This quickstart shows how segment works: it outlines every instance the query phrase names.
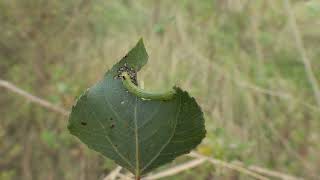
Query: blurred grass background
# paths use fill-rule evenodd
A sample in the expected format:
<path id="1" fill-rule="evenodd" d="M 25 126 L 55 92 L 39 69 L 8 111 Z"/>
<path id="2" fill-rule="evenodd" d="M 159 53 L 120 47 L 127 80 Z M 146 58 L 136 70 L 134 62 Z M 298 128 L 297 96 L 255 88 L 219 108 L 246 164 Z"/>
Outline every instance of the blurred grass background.
<path id="1" fill-rule="evenodd" d="M 143 69 L 139 78 L 140 84 L 149 89 L 166 89 L 176 84 L 190 91 L 196 98 L 204 110 L 207 128 L 207 137 L 198 149 L 200 153 L 227 161 L 241 161 L 247 165 L 253 164 L 309 179 L 320 179 L 320 110 L 296 45 L 283 0 L 203 0 L 199 1 L 185 0 L 172 1 L 168 0 L 139 0 L 135 1 L 125 0 L 112 1 L 90 0 L 50 1 L 40 0 L 0 0 L 0 78 L 14 83 L 25 90 L 66 108 L 70 108 L 76 96 L 93 84 L 143 36 L 150 57 L 149 62 Z M 30 103 L 12 93 L 1 89 L 0 100 L 0 180 L 23 179 L 81 179 L 101 179 L 116 166 L 113 162 L 86 148 L 75 138 L 70 135 L 66 128 L 66 118 Z M 319 84 L 320 70 L 320 0 L 292 0 L 291 11 L 295 14 L 297 22 L 307 54 L 310 59 L 314 72 Z M 250 178 L 235 172 L 207 164 L 166 179 L 248 179 Z"/>

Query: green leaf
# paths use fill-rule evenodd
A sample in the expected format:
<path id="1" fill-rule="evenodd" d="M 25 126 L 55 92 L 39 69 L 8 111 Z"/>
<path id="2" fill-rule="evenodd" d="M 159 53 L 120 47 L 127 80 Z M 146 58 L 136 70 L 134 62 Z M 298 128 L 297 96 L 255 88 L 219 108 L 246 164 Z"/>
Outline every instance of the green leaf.
<path id="1" fill-rule="evenodd" d="M 187 153 L 198 145 L 205 136 L 205 131 L 203 113 L 194 98 L 190 97 L 188 93 L 175 86 L 175 92 L 172 98 L 164 100 L 154 99 L 145 99 L 128 91 L 121 77 L 121 73 L 125 71 L 130 73 L 133 81 L 136 85 L 136 74 L 147 62 L 148 56 L 142 40 L 141 39 L 132 50 L 106 73 L 102 80 L 90 88 L 80 96 L 72 110 L 69 120 L 68 128 L 71 133 L 76 136 L 90 148 L 113 160 L 118 164 L 130 171 L 138 177 L 162 165 L 171 161 L 180 155 Z"/>

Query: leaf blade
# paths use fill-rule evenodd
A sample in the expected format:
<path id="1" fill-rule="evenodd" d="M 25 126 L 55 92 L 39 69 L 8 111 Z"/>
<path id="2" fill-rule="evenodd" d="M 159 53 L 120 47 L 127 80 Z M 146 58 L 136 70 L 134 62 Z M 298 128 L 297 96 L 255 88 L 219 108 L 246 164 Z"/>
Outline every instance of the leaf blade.
<path id="1" fill-rule="evenodd" d="M 138 176 L 146 173 L 168 162 L 172 161 L 175 157 L 188 152 L 199 144 L 205 135 L 205 131 L 203 113 L 194 98 L 190 97 L 188 93 L 179 88 L 175 88 L 176 92 L 172 99 L 164 101 L 160 100 L 145 100 L 127 91 L 122 82 L 120 75 L 123 70 L 130 71 L 135 75 L 147 62 L 148 56 L 141 39 L 134 48 L 122 59 L 109 70 L 102 79 L 86 91 L 79 98 L 76 104 L 72 109 L 69 120 L 68 128 L 71 134 L 77 137 L 92 149 L 108 157 Z"/>

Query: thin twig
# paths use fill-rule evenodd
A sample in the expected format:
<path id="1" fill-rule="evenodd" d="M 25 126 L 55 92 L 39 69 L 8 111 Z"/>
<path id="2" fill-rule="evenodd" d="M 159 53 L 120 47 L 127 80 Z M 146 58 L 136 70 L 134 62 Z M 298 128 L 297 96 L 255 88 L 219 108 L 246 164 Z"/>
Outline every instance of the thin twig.
<path id="1" fill-rule="evenodd" d="M 259 167 L 252 165 L 254 166 L 249 166 L 248 169 L 256 172 L 262 174 L 272 177 L 279 178 L 285 180 L 301 180 L 304 178 L 300 178 L 296 177 L 286 174 L 274 171 L 273 171 Z"/>
<path id="2" fill-rule="evenodd" d="M 118 173 L 119 175 L 122 168 L 121 166 L 117 166 L 117 168 L 116 168 L 107 175 L 103 180 L 115 180 L 118 175 Z"/>
<path id="3" fill-rule="evenodd" d="M 235 170 L 244 174 L 246 174 L 259 180 L 269 180 L 268 178 L 251 171 L 239 166 L 229 163 L 216 159 L 205 156 L 195 152 L 191 152 L 189 155 L 190 157 L 199 158 L 204 158 L 206 159 L 213 164 L 216 165 L 228 168 L 234 170 Z"/>
<path id="4" fill-rule="evenodd" d="M 0 87 L 3 87 L 15 93 L 24 97 L 28 100 L 34 103 L 39 104 L 39 105 L 44 107 L 52 111 L 57 112 L 65 116 L 66 116 L 70 113 L 68 111 L 58 106 L 53 104 L 48 101 L 41 98 L 35 96 L 19 88 L 13 84 L 9 82 L 4 80 L 0 80 Z"/>
<path id="5" fill-rule="evenodd" d="M 311 85 L 314 92 L 314 96 L 315 96 L 317 104 L 320 106 L 320 89 L 315 76 L 314 72 L 313 72 L 311 63 L 307 55 L 304 45 L 301 35 L 301 34 L 297 25 L 296 18 L 294 13 L 292 10 L 291 4 L 290 0 L 284 0 L 284 5 L 288 16 L 289 24 L 291 28 L 295 41 L 296 47 L 298 50 L 301 56 L 301 59 L 304 65 L 305 71 L 307 75 L 307 77 Z"/>
<path id="6" fill-rule="evenodd" d="M 175 175 L 189 169 L 194 168 L 204 163 L 204 162 L 208 160 L 205 158 L 197 158 L 199 159 L 192 160 L 186 163 L 181 164 L 169 169 L 162 171 L 162 172 L 151 175 L 144 178 L 142 179 L 145 180 L 153 180 L 162 178 Z"/>
<path id="7" fill-rule="evenodd" d="M 118 174 L 118 177 L 120 177 L 120 180 L 133 180 L 133 177 L 130 177 L 122 174 Z"/>
<path id="8" fill-rule="evenodd" d="M 254 172 L 265 175 L 266 176 L 278 178 L 284 180 L 301 180 L 304 178 L 298 177 L 297 177 L 280 172 L 264 168 L 258 166 L 252 165 L 247 168 L 242 167 L 231 163 L 226 162 L 216 159 L 209 157 L 206 158 L 208 158 L 210 162 L 216 165 L 225 166 L 225 167 L 239 171 L 239 170 L 244 173 L 251 173 L 247 175 L 249 175 L 253 172 Z M 188 155 L 191 157 L 199 158 L 203 157 L 207 157 L 195 152 L 192 152 Z M 239 163 L 243 164 L 242 162 Z M 245 170 L 247 171 L 242 171 Z M 255 175 L 257 175 L 256 173 Z M 265 178 L 264 176 L 263 178 Z"/>

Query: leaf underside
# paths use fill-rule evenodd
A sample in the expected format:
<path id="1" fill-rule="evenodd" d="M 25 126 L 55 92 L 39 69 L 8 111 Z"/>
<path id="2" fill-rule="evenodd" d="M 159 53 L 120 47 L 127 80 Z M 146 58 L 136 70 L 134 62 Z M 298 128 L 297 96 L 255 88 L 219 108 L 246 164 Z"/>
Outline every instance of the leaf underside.
<path id="1" fill-rule="evenodd" d="M 176 92 L 173 98 L 165 101 L 159 100 L 146 100 L 138 97 L 131 93 L 123 86 L 121 78 L 118 77 L 120 70 L 129 69 L 133 72 L 137 72 L 147 63 L 148 55 L 141 39 L 134 48 L 121 60 L 116 64 L 104 75 L 103 79 L 83 93 L 78 99 L 71 112 L 68 127 L 69 131 L 83 142 L 90 148 L 113 160 L 118 164 L 127 169 L 137 176 L 142 175 L 162 165 L 171 161 L 180 155 L 187 153 L 198 145 L 205 136 L 205 131 L 203 114 L 195 99 L 189 96 L 188 93 L 179 88 L 175 88 Z"/>

